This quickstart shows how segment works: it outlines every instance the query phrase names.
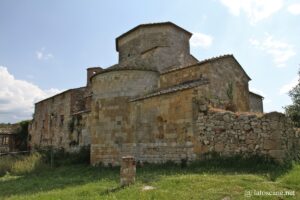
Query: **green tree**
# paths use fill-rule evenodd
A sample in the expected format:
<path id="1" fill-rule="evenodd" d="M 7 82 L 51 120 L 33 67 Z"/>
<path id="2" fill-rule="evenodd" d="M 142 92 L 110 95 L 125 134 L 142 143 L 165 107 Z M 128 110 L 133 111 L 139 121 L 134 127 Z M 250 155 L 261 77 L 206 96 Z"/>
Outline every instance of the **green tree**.
<path id="1" fill-rule="evenodd" d="M 290 117 L 293 122 L 294 122 L 295 126 L 300 128 L 300 68 L 298 74 L 299 75 L 298 84 L 290 91 L 289 92 L 289 96 L 291 97 L 292 101 L 292 105 L 286 106 L 285 108 L 285 112 L 288 117 Z"/>
<path id="2" fill-rule="evenodd" d="M 28 132 L 28 128 L 30 121 L 31 120 L 25 120 L 27 121 L 22 121 L 18 123 L 19 127 L 16 131 L 15 133 L 16 135 L 16 147 L 17 149 L 22 151 L 27 150 L 27 146 Z"/>

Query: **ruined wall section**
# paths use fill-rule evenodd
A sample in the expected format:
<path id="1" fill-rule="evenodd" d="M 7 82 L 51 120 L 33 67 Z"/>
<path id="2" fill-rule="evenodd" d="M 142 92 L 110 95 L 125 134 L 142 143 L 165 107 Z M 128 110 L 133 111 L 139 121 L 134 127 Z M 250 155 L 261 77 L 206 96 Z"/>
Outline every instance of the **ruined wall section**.
<path id="1" fill-rule="evenodd" d="M 0 153 L 4 153 L 14 151 L 16 150 L 16 133 L 21 127 L 19 123 L 15 124 L 6 124 L 0 123 Z"/>
<path id="2" fill-rule="evenodd" d="M 223 156 L 232 156 L 237 154 L 246 155 L 260 155 L 272 157 L 279 162 L 283 162 L 285 160 L 294 159 L 300 155 L 299 143 L 300 139 L 295 133 L 289 120 L 282 114 L 276 112 L 258 115 L 246 113 L 238 114 L 223 110 L 209 109 L 209 107 L 202 103 L 194 103 L 195 118 L 194 129 L 194 152 L 197 156 L 197 159 L 203 159 L 207 153 L 216 152 Z"/>
<path id="3" fill-rule="evenodd" d="M 88 130 L 85 124 L 88 117 L 84 116 L 88 113 L 80 113 L 85 106 L 84 97 L 85 92 L 85 88 L 78 88 L 69 90 L 40 102 L 35 105 L 35 113 L 29 129 L 29 132 L 31 140 L 29 141 L 31 148 L 42 148 L 50 146 L 57 148 L 62 148 L 68 151 L 76 151 L 82 146 L 88 145 L 90 141 L 90 135 Z M 74 113 L 78 113 L 75 116 Z"/>
<path id="4" fill-rule="evenodd" d="M 29 132 L 31 136 L 30 146 L 33 148 L 36 147 L 43 147 L 53 145 L 55 144 L 59 147 L 64 147 L 64 148 L 68 147 L 68 143 L 69 139 L 67 134 L 68 130 L 67 122 L 70 120 L 71 112 L 71 90 L 69 90 L 53 97 L 47 99 L 35 104 L 35 113 L 31 125 Z"/>
<path id="5" fill-rule="evenodd" d="M 84 87 L 80 88 L 72 90 L 71 95 L 71 103 L 70 101 L 71 108 L 71 112 L 72 114 L 75 113 L 86 110 L 85 109 L 85 104 L 86 98 L 85 100 L 86 89 L 87 88 Z"/>

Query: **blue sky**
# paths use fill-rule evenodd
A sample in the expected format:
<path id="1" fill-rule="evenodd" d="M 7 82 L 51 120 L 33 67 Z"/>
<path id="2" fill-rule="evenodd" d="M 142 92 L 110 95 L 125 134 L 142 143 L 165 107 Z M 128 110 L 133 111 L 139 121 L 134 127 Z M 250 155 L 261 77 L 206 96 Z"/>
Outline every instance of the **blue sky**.
<path id="1" fill-rule="evenodd" d="M 0 122 L 14 122 L 30 118 L 33 112 L 33 106 L 35 102 L 69 88 L 84 86 L 86 82 L 86 67 L 95 66 L 107 67 L 116 63 L 118 57 L 115 47 L 115 38 L 125 32 L 141 23 L 146 23 L 170 21 L 195 34 L 191 40 L 191 53 L 200 60 L 224 54 L 233 54 L 251 78 L 250 89 L 265 96 L 264 107 L 267 112 L 276 110 L 283 111 L 282 107 L 292 102 L 286 93 L 291 88 L 297 83 L 297 72 L 300 62 L 299 56 L 300 30 L 300 0 L 197 0 L 193 1 L 185 0 L 154 0 L 150 1 L 134 0 L 93 1 L 89 0 L 46 0 L 42 1 L 34 0 L 0 0 Z"/>

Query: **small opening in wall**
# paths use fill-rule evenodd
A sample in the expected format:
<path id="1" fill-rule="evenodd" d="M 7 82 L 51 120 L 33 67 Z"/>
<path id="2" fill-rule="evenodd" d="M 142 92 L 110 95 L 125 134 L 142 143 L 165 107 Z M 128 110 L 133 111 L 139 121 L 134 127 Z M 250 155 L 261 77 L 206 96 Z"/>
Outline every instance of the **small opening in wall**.
<path id="1" fill-rule="evenodd" d="M 4 145 L 8 145 L 9 141 L 9 137 L 7 136 L 5 136 L 4 139 Z"/>
<path id="2" fill-rule="evenodd" d="M 131 56 L 129 52 L 128 57 L 130 57 Z"/>

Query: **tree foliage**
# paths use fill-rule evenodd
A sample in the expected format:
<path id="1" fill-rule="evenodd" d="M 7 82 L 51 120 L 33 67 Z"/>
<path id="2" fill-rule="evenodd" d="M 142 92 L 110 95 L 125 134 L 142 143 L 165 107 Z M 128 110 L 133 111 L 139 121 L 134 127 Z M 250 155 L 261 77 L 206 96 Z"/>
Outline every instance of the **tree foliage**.
<path id="1" fill-rule="evenodd" d="M 18 123 L 19 127 L 16 131 L 15 133 L 16 135 L 16 148 L 19 150 L 24 151 L 22 150 L 27 150 L 27 146 L 28 132 L 28 128 L 30 121 L 28 120 L 24 121 L 22 121 Z"/>
<path id="2" fill-rule="evenodd" d="M 300 128 L 300 68 L 298 74 L 299 75 L 298 84 L 290 91 L 289 92 L 289 96 L 291 97 L 292 101 L 292 105 L 287 106 L 285 107 L 285 111 L 288 117 L 292 118 L 291 119 L 294 123 L 296 127 Z"/>

